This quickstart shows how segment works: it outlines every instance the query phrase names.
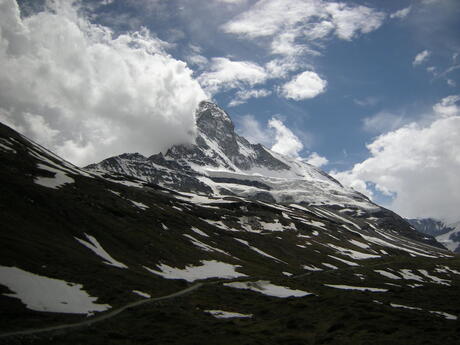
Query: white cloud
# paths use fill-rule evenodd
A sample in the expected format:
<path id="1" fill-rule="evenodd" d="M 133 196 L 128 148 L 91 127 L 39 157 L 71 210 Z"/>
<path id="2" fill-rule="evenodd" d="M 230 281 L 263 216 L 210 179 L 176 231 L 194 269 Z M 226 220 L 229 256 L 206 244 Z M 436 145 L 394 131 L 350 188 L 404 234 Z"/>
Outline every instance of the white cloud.
<path id="1" fill-rule="evenodd" d="M 260 143 L 267 147 L 269 147 L 275 152 L 292 157 L 299 158 L 299 153 L 304 147 L 301 141 L 289 128 L 285 126 L 283 122 L 277 118 L 273 117 L 267 122 L 267 126 L 261 126 L 259 122 L 250 114 L 237 118 L 238 133 L 254 144 Z"/>
<path id="2" fill-rule="evenodd" d="M 368 33 L 373 31 L 380 27 L 384 20 L 385 16 L 382 12 L 378 12 L 366 6 L 351 6 L 344 3 L 328 3 L 325 7 L 327 13 L 332 17 L 332 22 L 335 26 L 336 35 L 340 38 L 346 40 L 350 40 L 355 37 L 359 33 Z"/>
<path id="3" fill-rule="evenodd" d="M 315 152 L 312 152 L 307 158 L 307 163 L 308 163 L 319 168 L 320 167 L 325 165 L 329 162 L 328 159 L 322 156 Z"/>
<path id="4" fill-rule="evenodd" d="M 452 79 L 447 79 L 446 81 L 449 86 L 452 87 L 456 87 L 457 85 L 457 83 Z"/>
<path id="5" fill-rule="evenodd" d="M 319 75 L 314 72 L 310 71 L 306 71 L 296 76 L 290 81 L 286 83 L 281 87 L 280 91 L 282 95 L 286 98 L 297 100 L 301 100 L 313 98 L 325 91 L 327 85 L 327 81 L 322 79 Z"/>
<path id="6" fill-rule="evenodd" d="M 227 58 L 220 57 L 212 59 L 210 69 L 199 76 L 199 80 L 201 84 L 209 93 L 213 94 L 223 89 L 226 90 L 234 88 L 242 88 L 266 82 L 268 75 L 264 68 L 250 61 L 233 61 Z"/>
<path id="7" fill-rule="evenodd" d="M 366 183 L 374 183 L 378 191 L 395 196 L 390 207 L 402 215 L 408 217 L 430 217 L 439 218 L 449 222 L 458 221 L 458 205 L 460 205 L 460 180 L 457 175 L 460 170 L 460 106 L 456 103 L 460 102 L 460 95 L 454 95 L 443 99 L 433 107 L 432 122 L 425 126 L 415 123 L 410 124 L 380 136 L 367 146 L 371 156 L 362 162 L 355 165 L 351 170 L 343 172 L 333 172 L 334 177 L 362 192 L 371 194 Z"/>
<path id="8" fill-rule="evenodd" d="M 251 115 L 247 115 L 237 118 L 237 125 L 239 134 L 243 136 L 252 143 L 255 144 L 260 143 L 278 153 L 299 159 L 317 167 L 325 166 L 329 161 L 324 157 L 315 152 L 311 152 L 306 159 L 299 156 L 300 151 L 304 148 L 304 146 L 299 136 L 308 142 L 308 135 L 305 133 L 298 133 L 299 137 L 290 130 L 290 129 L 286 127 L 282 121 L 274 117 L 269 120 L 266 127 L 261 126 L 259 122 Z"/>
<path id="9" fill-rule="evenodd" d="M 216 0 L 214 1 L 230 4 L 241 4 L 246 2 L 248 0 Z"/>
<path id="10" fill-rule="evenodd" d="M 413 7 L 409 6 L 407 7 L 402 9 L 395 12 L 390 15 L 390 18 L 394 19 L 395 18 L 402 19 L 408 16 L 409 13 L 411 12 L 412 8 Z"/>
<path id="11" fill-rule="evenodd" d="M 200 68 L 208 64 L 209 62 L 209 61 L 205 56 L 198 54 L 192 54 L 187 57 L 187 61 L 191 64 L 196 66 Z"/>
<path id="12" fill-rule="evenodd" d="M 289 56 L 287 57 L 274 59 L 268 62 L 265 66 L 266 71 L 271 77 L 276 78 L 283 78 L 287 77 L 289 73 L 296 71 L 303 67 L 304 67 L 305 63 L 300 60 L 300 59 L 296 57 Z"/>
<path id="13" fill-rule="evenodd" d="M 374 115 L 363 119 L 363 128 L 367 131 L 373 133 L 381 133 L 394 130 L 401 127 L 408 122 L 404 120 L 404 115 L 398 115 L 384 111 L 381 111 Z"/>
<path id="14" fill-rule="evenodd" d="M 268 123 L 269 128 L 275 129 L 275 142 L 271 148 L 275 152 L 292 157 L 299 157 L 299 152 L 303 149 L 303 145 L 297 136 L 279 120 L 273 117 Z"/>
<path id="15" fill-rule="evenodd" d="M 106 27 L 92 24 L 86 19 L 78 15 L 76 10 L 69 1 L 55 1 L 47 3 L 52 9 L 22 19 L 15 0 L 2 0 L 0 4 L 0 114 L 0 120 L 7 122 L 23 130 L 24 134 L 46 145 L 69 160 L 79 164 L 85 164 L 128 151 L 135 151 L 148 155 L 164 149 L 174 144 L 193 141 L 195 125 L 194 111 L 198 103 L 205 95 L 198 83 L 192 79 L 191 72 L 183 62 L 173 59 L 163 51 L 164 43 L 153 37 L 146 31 L 120 35 L 115 39 Z"/>
<path id="16" fill-rule="evenodd" d="M 435 66 L 430 66 L 426 68 L 427 72 L 428 72 L 434 75 L 435 76 L 439 75 L 438 74 L 438 73 Z"/>
<path id="17" fill-rule="evenodd" d="M 452 95 L 442 99 L 441 101 L 433 106 L 433 109 L 436 115 L 443 117 L 460 116 L 460 108 L 457 104 L 460 100 L 460 95 Z"/>
<path id="18" fill-rule="evenodd" d="M 258 144 L 259 143 L 267 147 L 271 147 L 274 142 L 274 134 L 271 130 L 267 128 L 263 128 L 253 115 L 245 115 L 236 119 L 238 129 L 238 133 L 244 137 L 250 142 L 254 144 Z"/>
<path id="19" fill-rule="evenodd" d="M 250 90 L 241 90 L 236 92 L 235 94 L 235 98 L 230 102 L 228 106 L 232 107 L 246 103 L 248 99 L 255 98 L 261 98 L 269 96 L 272 92 L 270 90 L 264 89 L 254 89 Z"/>
<path id="20" fill-rule="evenodd" d="M 427 60 L 431 54 L 431 52 L 427 50 L 424 50 L 416 55 L 412 63 L 415 66 L 419 65 L 426 61 L 428 61 Z"/>
<path id="21" fill-rule="evenodd" d="M 293 35 L 295 39 L 319 39 L 333 33 L 341 39 L 349 40 L 361 33 L 368 33 L 378 28 L 382 23 L 385 17 L 384 13 L 377 11 L 365 6 L 347 5 L 343 3 L 318 0 L 259 0 L 250 9 L 244 12 L 222 26 L 224 31 L 252 39 L 260 37 L 272 37 L 277 41 L 284 35 Z M 293 38 L 288 39 L 293 42 Z"/>
<path id="22" fill-rule="evenodd" d="M 303 69 L 315 70 L 306 62 L 311 61 L 311 56 L 319 56 L 324 46 L 323 42 L 334 36 L 343 40 L 351 40 L 361 34 L 365 34 L 375 30 L 381 26 L 385 18 L 385 14 L 369 7 L 350 4 L 320 0 L 257 0 L 247 10 L 242 12 L 221 26 L 223 31 L 252 41 L 259 45 L 265 46 L 274 58 L 264 66 L 270 78 L 285 78 L 293 72 Z M 282 88 L 284 96 L 297 100 L 315 97 L 319 93 L 323 92 L 326 83 L 313 72 L 309 72 L 297 77 L 299 82 L 309 83 L 303 91 L 297 89 L 294 81 Z"/>

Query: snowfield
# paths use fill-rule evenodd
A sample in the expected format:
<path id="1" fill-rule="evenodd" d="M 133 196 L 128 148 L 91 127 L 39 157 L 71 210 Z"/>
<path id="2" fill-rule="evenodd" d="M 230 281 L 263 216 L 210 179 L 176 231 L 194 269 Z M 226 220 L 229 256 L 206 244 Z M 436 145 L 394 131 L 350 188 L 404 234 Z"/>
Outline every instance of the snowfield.
<path id="1" fill-rule="evenodd" d="M 84 314 L 90 314 L 94 312 L 99 312 L 107 310 L 112 307 L 107 304 L 96 304 L 97 297 L 92 297 L 84 290 L 82 285 L 46 277 L 31 273 L 16 267 L 10 267 L 0 266 L 0 284 L 7 287 L 14 293 L 4 293 L 3 295 L 19 299 L 25 304 L 27 308 L 36 311 L 61 313 Z"/>

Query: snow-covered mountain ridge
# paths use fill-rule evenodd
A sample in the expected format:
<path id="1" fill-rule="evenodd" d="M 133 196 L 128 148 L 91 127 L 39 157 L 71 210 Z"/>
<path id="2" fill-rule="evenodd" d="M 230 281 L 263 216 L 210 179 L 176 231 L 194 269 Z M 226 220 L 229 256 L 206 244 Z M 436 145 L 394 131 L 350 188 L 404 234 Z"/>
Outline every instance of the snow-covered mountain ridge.
<path id="1" fill-rule="evenodd" d="M 430 235 L 436 238 L 436 240 L 442 244 L 447 248 L 453 252 L 460 253 L 460 222 L 456 222 L 451 224 L 447 224 L 443 221 L 430 218 L 421 218 L 419 219 L 406 219 L 410 224 L 416 228 L 416 230 L 422 233 Z"/>
<path id="2" fill-rule="evenodd" d="M 125 154 L 107 159 L 97 164 L 89 165 L 87 169 L 93 171 L 106 171 L 129 175 L 170 188 L 181 191 L 219 195 L 237 195 L 267 201 L 305 203 L 316 205 L 332 205 L 370 210 L 375 210 L 379 208 L 361 194 L 342 185 L 324 172 L 300 159 L 296 159 L 278 154 L 259 144 L 252 144 L 243 137 L 235 133 L 234 125 L 227 113 L 211 102 L 202 102 L 196 112 L 198 134 L 195 145 L 187 146 L 183 145 L 173 146 L 164 155 L 160 153 L 147 157 L 137 154 Z"/>
<path id="3" fill-rule="evenodd" d="M 313 206 L 323 206 L 340 211 L 344 214 L 371 220 L 377 226 L 388 229 L 396 228 L 405 235 L 434 245 L 438 245 L 433 238 L 420 235 L 399 216 L 371 202 L 366 196 L 342 185 L 336 180 L 321 170 L 300 159 L 291 158 L 274 152 L 259 144 L 252 144 L 243 137 L 238 135 L 228 114 L 214 103 L 202 101 L 196 112 L 197 132 L 196 143 L 192 145 L 177 145 L 170 148 L 164 155 L 160 153 L 145 157 L 137 153 L 128 153 L 106 159 L 99 163 L 85 167 L 87 171 L 98 173 L 114 173 L 130 176 L 171 189 L 181 192 L 188 192 L 217 197 L 222 196 L 238 196 L 266 202 L 274 202 L 284 204 L 299 204 Z"/>

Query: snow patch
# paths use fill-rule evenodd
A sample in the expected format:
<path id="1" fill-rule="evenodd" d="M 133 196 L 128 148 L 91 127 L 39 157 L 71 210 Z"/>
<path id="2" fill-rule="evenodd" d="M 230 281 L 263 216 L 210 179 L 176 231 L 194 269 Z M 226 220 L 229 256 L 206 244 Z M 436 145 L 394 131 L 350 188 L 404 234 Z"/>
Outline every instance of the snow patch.
<path id="1" fill-rule="evenodd" d="M 302 268 L 309 271 L 315 272 L 319 271 L 323 271 L 324 270 L 313 265 L 303 265 Z"/>
<path id="2" fill-rule="evenodd" d="M 38 163 L 38 167 L 42 170 L 48 171 L 54 174 L 54 177 L 46 177 L 38 176 L 34 178 L 34 183 L 48 188 L 57 189 L 61 187 L 66 184 L 75 183 L 74 179 L 70 177 L 62 171 L 48 166 L 40 163 Z"/>
<path id="3" fill-rule="evenodd" d="M 268 281 L 261 280 L 254 282 L 238 282 L 226 283 L 223 285 L 230 287 L 240 289 L 245 289 L 261 293 L 268 296 L 283 298 L 292 297 L 302 297 L 307 296 L 313 294 L 300 290 L 296 290 L 285 287 L 272 284 Z"/>
<path id="4" fill-rule="evenodd" d="M 277 258 L 272 256 L 257 248 L 250 245 L 249 242 L 246 241 L 241 239 L 235 238 L 235 240 L 247 246 L 251 249 L 259 254 L 272 259 L 276 261 L 285 263 L 285 262 Z"/>
<path id="5" fill-rule="evenodd" d="M 333 288 L 345 290 L 367 291 L 374 292 L 386 292 L 389 290 L 387 289 L 378 288 L 366 287 L 361 287 L 345 285 L 339 285 L 327 284 L 323 284 L 326 286 Z"/>
<path id="6" fill-rule="evenodd" d="M 172 267 L 165 264 L 156 265 L 159 271 L 143 266 L 150 272 L 159 275 L 167 279 L 182 279 L 191 282 L 202 279 L 215 278 L 222 278 L 229 279 L 247 276 L 235 270 L 242 266 L 238 265 L 234 265 L 213 260 L 202 260 L 200 266 L 188 265 L 183 269 Z"/>
<path id="7" fill-rule="evenodd" d="M 327 255 L 330 257 L 341 262 L 346 264 L 350 266 L 355 266 L 353 267 L 359 266 L 359 264 L 340 258 L 330 255 Z"/>
<path id="8" fill-rule="evenodd" d="M 89 314 L 93 312 L 102 312 L 112 307 L 107 304 L 96 304 L 97 297 L 92 297 L 84 290 L 82 285 L 42 276 L 28 272 L 16 267 L 10 267 L 0 266 L 0 284 L 7 287 L 14 293 L 4 293 L 3 295 L 19 299 L 25 304 L 28 309 L 44 312 L 69 313 L 76 314 Z"/>
<path id="9" fill-rule="evenodd" d="M 140 209 L 143 210 L 145 210 L 149 208 L 150 207 L 140 202 L 137 202 L 132 200 L 126 199 L 129 201 L 135 206 Z"/>
<path id="10" fill-rule="evenodd" d="M 380 255 L 376 255 L 364 253 L 346 248 L 345 248 L 331 244 L 328 244 L 328 246 L 334 249 L 340 253 L 340 254 L 345 255 L 357 260 L 362 260 L 369 259 L 378 258 L 382 257 Z"/>
<path id="11" fill-rule="evenodd" d="M 321 264 L 327 267 L 335 270 L 339 268 L 338 267 L 328 263 L 323 263 Z"/>
<path id="12" fill-rule="evenodd" d="M 151 298 L 151 295 L 147 293 L 137 290 L 132 290 L 133 293 L 145 298 Z"/>
<path id="13" fill-rule="evenodd" d="M 392 273 L 382 270 L 374 270 L 374 272 L 378 273 L 387 278 L 396 280 L 400 280 L 402 278 Z"/>
<path id="14" fill-rule="evenodd" d="M 418 271 L 424 276 L 428 278 L 434 282 L 434 283 L 442 285 L 450 286 L 450 281 L 448 280 L 442 279 L 433 275 L 429 274 L 427 270 L 419 269 Z"/>
<path id="15" fill-rule="evenodd" d="M 205 237 L 209 237 L 209 235 L 208 235 L 199 229 L 195 227 L 194 228 L 192 225 L 191 230 L 201 236 Z"/>
<path id="16" fill-rule="evenodd" d="M 220 319 L 237 318 L 252 318 L 253 316 L 253 314 L 244 314 L 235 312 L 231 312 L 219 310 L 204 310 L 204 312 L 208 313 L 215 317 L 216 318 Z"/>
<path id="17" fill-rule="evenodd" d="M 219 252 L 225 255 L 231 256 L 230 254 L 222 250 L 208 245 L 196 239 L 193 236 L 186 234 L 184 236 L 190 239 L 193 244 L 198 247 L 205 251 L 214 252 Z"/>
<path id="18" fill-rule="evenodd" d="M 419 276 L 415 274 L 409 269 L 403 269 L 398 272 L 402 275 L 402 276 L 404 279 L 409 280 L 413 280 L 421 282 L 425 282 L 422 277 Z"/>
<path id="19" fill-rule="evenodd" d="M 116 267 L 125 269 L 128 268 L 126 265 L 116 260 L 106 252 L 96 239 L 92 236 L 85 233 L 86 238 L 90 241 L 89 242 L 79 238 L 75 237 L 74 238 L 83 245 L 92 251 L 97 255 L 104 259 L 103 263 Z"/>

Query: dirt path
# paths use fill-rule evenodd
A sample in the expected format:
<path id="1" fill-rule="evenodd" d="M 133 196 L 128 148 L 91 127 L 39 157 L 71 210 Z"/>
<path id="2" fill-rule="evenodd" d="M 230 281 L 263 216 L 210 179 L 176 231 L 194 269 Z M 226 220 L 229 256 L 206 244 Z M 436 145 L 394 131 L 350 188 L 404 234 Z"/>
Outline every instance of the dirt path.
<path id="1" fill-rule="evenodd" d="M 148 304 L 181 296 L 189 293 L 203 286 L 203 283 L 196 283 L 189 287 L 169 295 L 132 302 L 126 305 L 103 314 L 86 320 L 74 323 L 64 324 L 42 328 L 37 328 L 11 332 L 0 334 L 0 339 L 16 336 L 25 336 L 38 334 L 46 332 L 57 331 L 62 331 L 77 328 L 93 325 L 93 324 L 112 318 L 128 309 L 137 307 L 146 304 Z"/>

